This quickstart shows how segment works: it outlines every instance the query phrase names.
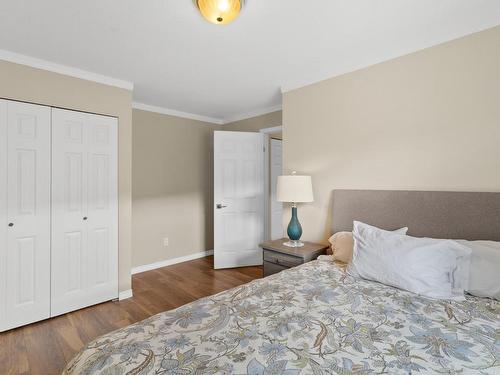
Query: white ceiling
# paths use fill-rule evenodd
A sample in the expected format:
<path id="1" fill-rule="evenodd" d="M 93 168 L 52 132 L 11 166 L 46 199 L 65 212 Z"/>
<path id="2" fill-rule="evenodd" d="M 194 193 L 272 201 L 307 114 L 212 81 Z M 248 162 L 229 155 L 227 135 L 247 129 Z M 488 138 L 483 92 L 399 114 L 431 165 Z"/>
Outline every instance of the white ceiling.
<path id="1" fill-rule="evenodd" d="M 239 19 L 227 26 L 216 26 L 203 20 L 191 0 L 83 0 L 79 1 L 57 0 L 1 0 L 0 5 L 0 49 L 6 50 L 134 83 L 134 101 L 225 121 L 278 108 L 281 102 L 281 88 L 286 90 L 363 67 L 500 24 L 500 0 L 249 0 Z"/>

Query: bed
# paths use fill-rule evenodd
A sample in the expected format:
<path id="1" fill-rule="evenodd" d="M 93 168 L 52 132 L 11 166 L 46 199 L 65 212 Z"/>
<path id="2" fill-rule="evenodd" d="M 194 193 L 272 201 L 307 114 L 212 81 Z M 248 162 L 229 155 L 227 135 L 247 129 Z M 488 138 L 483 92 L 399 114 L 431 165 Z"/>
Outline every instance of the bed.
<path id="1" fill-rule="evenodd" d="M 68 364 L 63 374 L 282 374 L 363 374 L 454 373 L 500 374 L 500 303 L 492 299 L 467 296 L 466 301 L 437 301 L 381 284 L 348 276 L 342 266 L 327 259 L 314 261 L 157 315 L 143 321 L 104 336 L 90 343 Z M 333 196 L 334 217 L 332 223 L 334 230 L 349 229 L 353 219 L 364 220 L 374 225 L 396 228 L 404 223 L 415 230 L 414 235 L 453 238 L 499 240 L 500 194 L 486 193 L 386 192 L 382 191 L 334 191 Z"/>

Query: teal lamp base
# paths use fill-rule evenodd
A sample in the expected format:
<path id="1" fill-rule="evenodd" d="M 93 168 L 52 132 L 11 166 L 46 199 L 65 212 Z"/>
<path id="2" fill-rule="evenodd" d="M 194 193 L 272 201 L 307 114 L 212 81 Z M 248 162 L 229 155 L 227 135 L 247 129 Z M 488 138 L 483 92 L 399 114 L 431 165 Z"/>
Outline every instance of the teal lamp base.
<path id="1" fill-rule="evenodd" d="M 289 224 L 287 229 L 287 233 L 290 240 L 282 244 L 289 247 L 303 247 L 304 243 L 300 239 L 302 235 L 302 228 L 297 215 L 297 207 L 295 203 L 293 203 L 292 208 L 292 216 Z"/>

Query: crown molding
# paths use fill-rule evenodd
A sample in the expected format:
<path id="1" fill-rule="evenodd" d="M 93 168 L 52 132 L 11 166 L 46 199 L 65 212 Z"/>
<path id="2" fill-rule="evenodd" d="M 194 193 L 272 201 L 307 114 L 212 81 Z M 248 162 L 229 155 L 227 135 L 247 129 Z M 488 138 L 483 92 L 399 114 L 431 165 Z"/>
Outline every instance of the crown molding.
<path id="1" fill-rule="evenodd" d="M 205 122 L 221 125 L 225 123 L 222 119 L 214 118 L 196 114 L 184 112 L 163 107 L 155 106 L 137 102 L 132 102 L 132 108 L 146 111 L 168 115 Z"/>
<path id="2" fill-rule="evenodd" d="M 239 115 L 232 117 L 226 118 L 223 120 L 223 124 L 227 124 L 238 121 L 244 120 L 255 117 L 263 115 L 282 110 L 282 104 L 274 106 L 259 109 Z"/>
<path id="3" fill-rule="evenodd" d="M 169 115 L 177 117 L 191 119 L 215 124 L 219 125 L 223 125 L 238 121 L 247 119 L 255 117 L 282 110 L 282 105 L 273 106 L 260 109 L 236 116 L 224 119 L 209 117 L 201 115 L 185 112 L 180 111 L 158 106 L 156 106 L 138 102 L 132 102 L 132 108 L 157 113 Z"/>
<path id="4" fill-rule="evenodd" d="M 102 84 L 116 87 L 132 91 L 134 86 L 133 82 L 118 79 L 68 66 L 20 54 L 5 50 L 0 49 L 0 60 L 8 61 L 9 62 L 27 66 L 77 78 Z"/>
<path id="5" fill-rule="evenodd" d="M 283 130 L 283 126 L 276 126 L 274 127 L 260 129 L 260 133 L 266 134 L 270 134 L 280 132 Z"/>
<path id="6" fill-rule="evenodd" d="M 0 49 L 0 60 L 22 65 L 72 77 L 133 91 L 134 86 L 133 82 L 118 79 L 80 69 L 20 54 L 6 50 Z M 132 108 L 189 119 L 221 125 L 243 120 L 282 110 L 282 105 L 278 105 L 259 109 L 239 115 L 222 119 L 191 113 L 166 108 L 137 102 L 132 102 Z"/>

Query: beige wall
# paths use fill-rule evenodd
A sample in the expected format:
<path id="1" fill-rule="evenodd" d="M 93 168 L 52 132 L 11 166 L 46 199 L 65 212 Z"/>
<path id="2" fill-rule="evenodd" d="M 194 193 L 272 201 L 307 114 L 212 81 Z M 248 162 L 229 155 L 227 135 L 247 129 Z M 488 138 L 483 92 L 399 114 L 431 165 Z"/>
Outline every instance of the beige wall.
<path id="1" fill-rule="evenodd" d="M 325 241 L 330 232 L 331 191 L 338 188 L 373 189 L 409 189 L 483 191 L 500 191 L 500 26 L 464 38 L 286 93 L 283 100 L 284 112 L 284 164 L 286 172 L 293 170 L 312 175 L 316 201 L 312 204 L 304 204 L 299 209 L 299 217 L 303 226 L 305 239 Z"/>
<path id="2" fill-rule="evenodd" d="M 257 132 L 265 128 L 280 126 L 282 125 L 282 111 L 276 111 L 263 115 L 251 118 L 222 125 L 221 130 L 228 131 L 236 131 Z"/>
<path id="3" fill-rule="evenodd" d="M 213 249 L 213 133 L 219 126 L 208 123 L 133 109 L 133 203 L 132 207 L 133 229 L 133 252 L 132 263 L 134 267 Z M 162 246 L 164 237 L 169 237 L 169 247 Z"/>
<path id="4" fill-rule="evenodd" d="M 281 111 L 220 126 L 198 121 L 133 109 L 133 156 L 132 233 L 133 243 L 132 266 L 136 267 L 213 249 L 213 130 L 238 131 L 258 131 L 263 128 L 281 126 Z M 169 238 L 168 248 L 163 245 L 163 238 Z"/>
<path id="5" fill-rule="evenodd" d="M 131 266 L 131 138 L 132 134 L 131 111 L 131 92 L 126 90 L 33 68 L 7 62 L 0 60 L 0 98 L 17 100 L 113 116 L 119 117 L 119 287 L 121 292 L 131 288 L 130 270 Z"/>

